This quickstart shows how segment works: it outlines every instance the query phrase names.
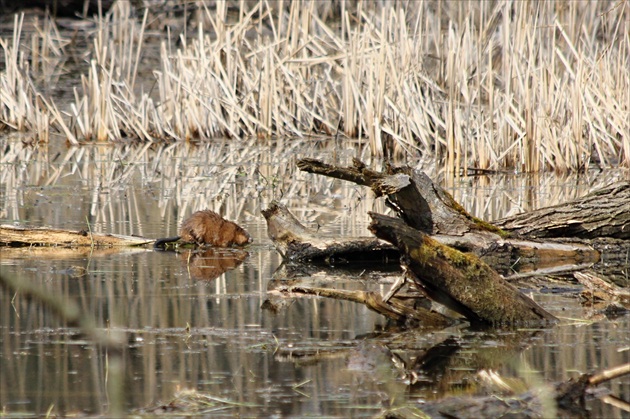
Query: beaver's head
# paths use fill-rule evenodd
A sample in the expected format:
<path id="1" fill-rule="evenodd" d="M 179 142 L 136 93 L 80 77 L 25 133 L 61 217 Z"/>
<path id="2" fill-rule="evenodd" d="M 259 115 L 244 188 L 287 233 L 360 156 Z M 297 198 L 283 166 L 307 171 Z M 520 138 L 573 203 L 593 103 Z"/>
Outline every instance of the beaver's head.
<path id="1" fill-rule="evenodd" d="M 245 230 L 241 227 L 235 224 L 235 229 L 233 237 L 232 241 L 231 239 L 233 245 L 242 246 L 243 246 L 252 242 L 253 240 L 247 231 Z"/>

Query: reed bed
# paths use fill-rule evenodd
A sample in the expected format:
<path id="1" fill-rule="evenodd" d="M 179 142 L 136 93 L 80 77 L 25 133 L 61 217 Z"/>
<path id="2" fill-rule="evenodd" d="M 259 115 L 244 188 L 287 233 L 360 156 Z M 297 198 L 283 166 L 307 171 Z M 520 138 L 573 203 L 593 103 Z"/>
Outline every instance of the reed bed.
<path id="1" fill-rule="evenodd" d="M 195 11 L 197 26 L 193 36 L 181 36 L 177 45 L 169 33 L 160 48 L 160 65 L 153 73 L 156 89 L 146 93 L 136 83 L 148 13 L 135 20 L 129 2 L 117 2 L 108 14 L 99 18 L 88 76 L 83 76 L 68 118 L 63 119 L 51 99 L 49 104 L 51 124 L 72 142 L 138 140 L 207 140 L 224 137 L 240 140 L 245 137 L 303 137 L 319 134 L 361 138 L 375 156 L 401 154 L 431 156 L 443 160 L 448 170 L 456 172 L 463 168 L 536 172 L 541 170 L 580 171 L 594 164 L 602 166 L 630 165 L 630 11 L 627 2 L 481 2 L 341 3 L 323 8 L 315 1 L 261 2 L 217 3 L 211 7 L 204 2 L 186 3 Z"/>
<path id="2" fill-rule="evenodd" d="M 3 56 L 4 70 L 0 72 L 0 132 L 6 129 L 34 133 L 35 138 L 40 141 L 47 142 L 49 138 L 49 128 L 52 116 L 46 110 L 46 102 L 38 92 L 31 78 L 31 73 L 43 71 L 51 53 L 58 54 L 62 46 L 49 36 L 55 25 L 48 20 L 43 30 L 36 23 L 35 28 L 39 31 L 31 36 L 31 49 L 29 54 L 24 49 L 20 42 L 24 19 L 23 15 L 16 15 L 14 21 L 14 27 L 11 40 L 0 38 L 0 47 Z"/>

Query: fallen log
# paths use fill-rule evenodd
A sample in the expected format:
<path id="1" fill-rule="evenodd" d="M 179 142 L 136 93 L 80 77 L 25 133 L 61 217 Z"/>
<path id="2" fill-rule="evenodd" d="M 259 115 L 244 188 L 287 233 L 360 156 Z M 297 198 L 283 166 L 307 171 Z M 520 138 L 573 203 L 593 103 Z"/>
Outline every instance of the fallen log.
<path id="1" fill-rule="evenodd" d="M 518 235 L 533 238 L 570 237 L 588 239 L 607 237 L 626 240 L 630 239 L 630 182 L 620 181 L 609 186 L 595 191 L 585 196 L 566 203 L 536 210 L 495 221 L 494 224 L 502 229 Z"/>
<path id="2" fill-rule="evenodd" d="M 518 268 L 534 269 L 560 263 L 566 265 L 581 265 L 598 262 L 600 253 L 587 244 L 549 241 L 543 243 L 533 240 L 509 237 L 510 233 L 467 213 L 463 207 L 455 201 L 449 193 L 435 183 L 425 174 L 406 167 L 394 168 L 390 166 L 382 173 L 368 169 L 361 161 L 354 159 L 352 167 L 339 167 L 327 164 L 315 159 L 301 159 L 297 164 L 300 169 L 304 171 L 350 181 L 370 187 L 377 196 L 386 196 L 386 204 L 408 225 L 431 236 L 442 243 L 466 252 L 472 252 L 482 257 L 500 272 L 505 273 Z"/>
<path id="3" fill-rule="evenodd" d="M 139 246 L 154 242 L 154 240 L 141 237 L 111 234 L 95 233 L 83 230 L 78 231 L 49 228 L 34 228 L 20 227 L 8 225 L 0 225 L 0 246 L 10 246 L 14 247 L 27 246 L 53 246 L 76 247 L 86 246 L 95 247 L 130 246 Z"/>
<path id="4" fill-rule="evenodd" d="M 590 239 L 598 237 L 606 237 L 622 239 L 630 239 L 630 182 L 621 181 L 577 199 L 566 203 L 529 212 L 489 223 L 468 214 L 462 206 L 454 200 L 450 194 L 434 182 L 425 174 L 407 167 L 397 167 L 387 166 L 385 172 L 377 172 L 367 168 L 363 162 L 354 158 L 352 167 L 341 167 L 330 165 L 316 159 L 302 159 L 297 162 L 298 168 L 307 172 L 345 180 L 370 187 L 377 196 L 387 195 L 387 203 L 407 225 L 431 235 L 464 236 L 471 233 L 475 239 L 493 238 L 489 233 L 505 238 L 509 236 L 519 236 L 529 238 L 540 238 L 563 237 Z"/>
<path id="5" fill-rule="evenodd" d="M 370 187 L 377 196 L 386 196 L 386 204 L 395 211 L 399 219 L 373 214 L 370 229 L 377 237 L 389 241 L 397 247 L 402 257 L 402 264 L 408 271 L 407 278 L 435 301 L 464 316 L 472 323 L 507 324 L 553 323 L 558 320 L 505 281 L 497 271 L 505 272 L 519 264 L 527 264 L 550 269 L 561 263 L 564 267 L 577 266 L 581 269 L 599 260 L 600 252 L 585 244 L 565 240 L 540 242 L 534 239 L 514 238 L 506 231 L 469 215 L 448 193 L 429 179 L 425 174 L 406 167 L 396 168 L 387 165 L 385 172 L 377 172 L 367 168 L 362 162 L 354 159 L 352 167 L 336 167 L 311 158 L 298 161 L 298 167 L 305 171 L 350 181 Z M 368 259 L 375 259 L 375 253 L 392 250 L 386 246 L 369 238 L 349 239 L 323 239 L 315 232 L 306 228 L 284 207 L 275 202 L 263 214 L 267 221 L 269 236 L 285 260 L 329 260 L 351 254 L 354 258 L 364 252 Z M 402 279 L 382 300 L 387 303 L 406 282 Z M 617 195 L 626 190 L 623 186 L 610 189 Z M 389 318 L 395 318 L 384 309 L 379 310 Z M 389 254 L 385 259 L 390 260 L 396 255 Z M 480 255 L 488 264 L 474 255 Z M 622 220 L 620 230 L 624 229 Z"/>
<path id="6" fill-rule="evenodd" d="M 525 296 L 490 267 L 472 254 L 465 254 L 457 250 L 441 244 L 424 233 L 408 226 L 402 220 L 370 212 L 372 219 L 369 229 L 378 237 L 390 242 L 398 247 L 402 255 L 401 264 L 408 268 L 408 276 L 435 301 L 463 315 L 472 323 L 503 325 L 546 323 L 555 323 L 557 319 L 529 298 Z"/>
<path id="7" fill-rule="evenodd" d="M 373 221 L 369 229 L 379 238 L 391 242 L 403 256 L 403 264 L 408 270 L 408 275 L 416 285 L 435 301 L 466 317 L 471 323 L 516 324 L 555 322 L 556 318 L 522 294 L 489 266 L 472 254 L 467 255 L 433 240 L 426 234 L 405 225 L 402 220 L 371 213 Z M 323 239 L 314 232 L 306 228 L 281 204 L 274 202 L 263 214 L 267 221 L 269 235 L 277 249 L 286 259 L 301 260 L 320 260 L 333 257 L 342 258 L 354 253 L 367 252 L 372 260 L 383 260 L 374 256 L 376 252 L 392 252 L 391 246 L 374 238 L 338 240 L 334 239 Z M 332 290 L 314 287 L 285 287 L 279 291 L 287 293 L 313 294 L 359 302 L 395 321 L 418 320 L 429 319 L 424 313 L 415 313 L 415 309 L 401 309 L 394 297 L 403 283 L 394 286 L 389 295 L 378 299 L 364 293 L 342 294 Z M 398 261 L 398 257 L 392 259 Z"/>
<path id="8" fill-rule="evenodd" d="M 398 262 L 398 250 L 388 243 L 372 237 L 356 238 L 349 237 L 333 238 L 323 236 L 301 224 L 288 210 L 285 206 L 273 200 L 268 209 L 261 211 L 267 222 L 268 234 L 274 245 L 284 259 L 295 261 L 323 261 L 328 264 L 340 263 L 361 260 L 379 263 Z"/>
<path id="9" fill-rule="evenodd" d="M 267 222 L 268 234 L 274 245 L 283 258 L 288 261 L 319 261 L 331 265 L 350 262 L 397 263 L 399 256 L 398 249 L 388 243 L 372 237 L 358 237 L 333 238 L 324 236 L 302 225 L 284 205 L 273 200 L 268 209 L 261 211 Z M 573 243 L 540 243 L 535 241 L 497 238 L 491 247 L 489 242 L 487 248 L 479 248 L 479 256 L 487 263 L 500 273 L 526 272 L 541 269 L 569 270 L 577 266 L 587 266 L 598 261 L 599 253 L 585 244 Z M 438 235 L 432 237 L 443 244 L 459 249 L 468 249 L 468 246 L 461 244 L 459 237 Z"/>

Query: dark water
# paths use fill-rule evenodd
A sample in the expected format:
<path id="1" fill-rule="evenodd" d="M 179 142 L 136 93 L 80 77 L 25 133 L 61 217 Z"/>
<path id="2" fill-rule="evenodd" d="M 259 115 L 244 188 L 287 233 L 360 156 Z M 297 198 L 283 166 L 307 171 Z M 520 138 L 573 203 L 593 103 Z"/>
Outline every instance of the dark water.
<path id="1" fill-rule="evenodd" d="M 160 237 L 174 235 L 181 220 L 195 210 L 211 208 L 240 223 L 252 234 L 255 243 L 244 253 L 225 251 L 190 259 L 189 255 L 140 249 L 89 252 L 31 249 L 0 249 L 1 272 L 38 285 L 63 300 L 76 302 L 86 316 L 93 318 L 99 330 L 124 340 L 119 351 L 100 347 L 38 303 L 0 288 L 0 404 L 5 415 L 83 414 L 108 415 L 114 393 L 112 360 L 121 359 L 123 412 L 152 415 L 156 407 L 168 404 L 179 390 L 193 390 L 231 402 L 204 409 L 208 416 L 370 417 L 391 407 L 414 406 L 445 397 L 497 393 L 482 377 L 495 372 L 522 392 L 630 361 L 630 316 L 605 318 L 577 300 L 578 285 L 550 281 L 547 290 L 525 290 L 563 322 L 548 330 L 470 331 L 465 325 L 438 331 L 390 329 L 383 318 L 357 304 L 321 298 L 278 299 L 268 288 L 297 277 L 322 286 L 387 291 L 398 271 L 385 267 L 348 271 L 314 269 L 301 275 L 290 269 L 277 270 L 282 261 L 267 237 L 261 212 L 274 198 L 282 201 L 304 223 L 328 234 L 367 235 L 367 211 L 386 211 L 384 204 L 364 188 L 295 171 L 297 157 L 316 157 L 347 164 L 354 155 L 377 167 L 356 143 L 335 144 L 327 141 L 217 142 L 202 145 L 30 148 L 4 137 L 0 165 L 0 223 L 80 229 L 90 226 L 93 231 Z M 476 215 L 492 220 L 512 211 L 532 209 L 580 196 L 628 173 L 619 172 L 589 173 L 579 178 L 504 176 L 454 179 L 444 175 L 437 166 L 423 166 Z M 629 413 L 596 399 L 587 403 L 591 417 L 628 417 Z M 630 376 L 605 384 L 599 392 L 630 400 Z"/>

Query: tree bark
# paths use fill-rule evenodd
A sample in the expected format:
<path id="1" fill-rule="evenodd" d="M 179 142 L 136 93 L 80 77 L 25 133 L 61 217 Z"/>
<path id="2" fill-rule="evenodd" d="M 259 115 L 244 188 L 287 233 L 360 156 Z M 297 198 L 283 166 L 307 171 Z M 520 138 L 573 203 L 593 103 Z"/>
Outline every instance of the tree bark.
<path id="1" fill-rule="evenodd" d="M 311 158 L 298 161 L 298 168 L 308 172 L 351 181 L 371 188 L 377 196 L 386 196 L 386 204 L 397 212 L 398 218 L 369 213 L 373 220 L 369 229 L 379 238 L 389 241 L 400 251 L 402 267 L 407 269 L 407 277 L 433 300 L 464 316 L 472 323 L 501 325 L 554 323 L 557 319 L 511 285 L 494 269 L 477 256 L 481 256 L 495 267 L 504 271 L 523 261 L 551 266 L 555 263 L 584 265 L 599 261 L 600 252 L 585 244 L 548 239 L 542 243 L 535 239 L 511 238 L 507 231 L 471 216 L 444 190 L 429 179 L 425 174 L 406 167 L 398 168 L 389 167 L 382 173 L 370 170 L 360 161 L 354 159 L 352 167 L 336 167 Z M 267 220 L 269 236 L 285 259 L 300 260 L 330 259 L 336 255 L 359 254 L 364 250 L 372 259 L 375 251 L 392 250 L 381 243 L 366 238 L 354 239 L 322 239 L 313 231 L 305 228 L 282 206 L 274 202 L 263 214 Z M 605 197 L 615 200 L 624 199 L 627 188 L 623 183 L 594 194 L 584 202 L 595 203 Z M 613 235 L 626 230 L 626 213 L 611 211 L 615 222 L 609 222 L 610 229 L 598 228 L 599 234 Z M 399 288 L 395 286 L 382 300 L 386 302 L 395 297 Z M 565 210 L 573 215 L 580 213 L 579 203 L 573 212 Z M 592 213 L 583 215 L 585 220 L 593 219 Z M 617 204 L 623 209 L 629 204 L 624 201 Z M 562 225 L 574 224 L 563 220 Z M 550 215 L 547 225 L 554 220 Z M 510 225 L 511 230 L 518 231 L 516 227 Z M 519 234 L 531 234 L 524 231 Z"/>
<path id="2" fill-rule="evenodd" d="M 315 159 L 303 159 L 297 162 L 298 168 L 307 172 L 350 181 L 370 187 L 377 196 L 387 195 L 387 204 L 396 211 L 398 216 L 410 226 L 431 235 L 463 236 L 467 234 L 472 234 L 471 240 L 480 240 L 484 242 L 501 237 L 506 237 L 506 234 L 496 227 L 470 215 L 453 199 L 451 195 L 438 185 L 433 183 L 427 175 L 422 172 L 415 171 L 408 167 L 394 168 L 390 166 L 385 173 L 376 172 L 369 169 L 359 160 L 353 160 L 353 167 L 343 168 L 330 165 Z"/>
<path id="3" fill-rule="evenodd" d="M 370 187 L 378 196 L 387 195 L 387 202 L 409 226 L 431 235 L 458 237 L 461 243 L 469 243 L 473 247 L 480 247 L 471 242 L 478 241 L 485 243 L 510 236 L 519 236 L 532 239 L 557 237 L 591 239 L 605 237 L 630 240 L 630 182 L 621 181 L 583 197 L 567 203 L 530 212 L 489 223 L 468 214 L 461 205 L 456 202 L 449 193 L 435 183 L 424 173 L 415 171 L 408 167 L 387 167 L 384 173 L 367 169 L 363 163 L 355 159 L 352 167 L 345 168 L 332 166 L 315 159 L 302 159 L 296 164 L 300 169 L 307 172 L 350 181 Z"/>

